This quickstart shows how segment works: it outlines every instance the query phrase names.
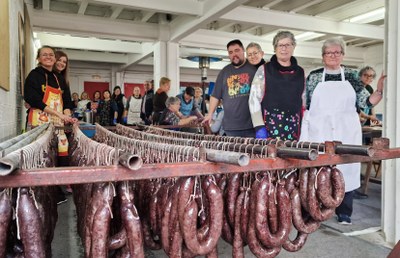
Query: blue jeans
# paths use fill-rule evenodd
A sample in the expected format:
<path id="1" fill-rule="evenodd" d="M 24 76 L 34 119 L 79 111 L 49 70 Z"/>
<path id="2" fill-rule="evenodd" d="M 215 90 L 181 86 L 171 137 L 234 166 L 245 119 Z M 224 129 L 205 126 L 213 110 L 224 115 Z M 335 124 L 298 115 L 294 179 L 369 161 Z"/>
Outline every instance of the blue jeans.
<path id="1" fill-rule="evenodd" d="M 337 215 L 340 214 L 349 215 L 347 216 L 351 217 L 353 210 L 353 198 L 355 193 L 354 189 L 353 191 L 346 192 L 343 200 L 341 204 L 336 208 L 335 212 Z"/>

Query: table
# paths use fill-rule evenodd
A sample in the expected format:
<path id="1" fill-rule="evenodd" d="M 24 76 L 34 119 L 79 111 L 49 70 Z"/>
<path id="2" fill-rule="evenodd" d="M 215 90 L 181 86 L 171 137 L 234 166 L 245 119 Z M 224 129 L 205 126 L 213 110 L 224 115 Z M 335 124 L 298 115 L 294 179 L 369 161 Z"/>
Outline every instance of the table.
<path id="1" fill-rule="evenodd" d="M 370 181 L 376 183 L 381 183 L 381 181 L 377 179 L 376 178 L 378 178 L 381 172 L 381 160 L 377 161 L 373 161 L 367 162 L 367 165 L 365 173 L 364 181 L 362 185 L 362 192 L 367 195 L 368 185 Z M 372 144 L 373 138 L 380 138 L 382 135 L 382 127 L 380 126 L 364 126 L 363 128 L 362 126 L 363 144 L 367 142 L 371 144 Z M 372 167 L 376 171 L 375 178 L 372 178 L 371 177 Z"/>

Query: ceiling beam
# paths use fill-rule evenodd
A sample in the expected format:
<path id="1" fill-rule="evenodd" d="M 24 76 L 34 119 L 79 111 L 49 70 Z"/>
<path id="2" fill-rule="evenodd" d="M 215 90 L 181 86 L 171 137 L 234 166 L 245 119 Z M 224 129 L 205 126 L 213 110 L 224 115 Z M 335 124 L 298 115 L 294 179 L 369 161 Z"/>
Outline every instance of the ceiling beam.
<path id="1" fill-rule="evenodd" d="M 157 12 L 150 11 L 142 11 L 142 16 L 141 20 L 142 22 L 146 22 Z"/>
<path id="2" fill-rule="evenodd" d="M 270 8 L 282 2 L 284 0 L 275 0 L 271 2 L 270 3 L 263 6 L 263 8 L 269 9 Z"/>
<path id="3" fill-rule="evenodd" d="M 126 63 L 119 68 L 120 71 L 126 70 L 131 66 L 138 63 L 152 55 L 154 51 L 154 44 L 150 43 L 145 43 L 141 44 L 141 53 L 139 54 L 132 54 L 128 55 Z"/>
<path id="4" fill-rule="evenodd" d="M 100 62 L 111 63 L 122 64 L 127 63 L 127 55 L 125 54 L 98 52 L 84 51 L 67 49 L 66 50 L 62 50 L 68 55 L 69 60 L 79 61 L 92 62 Z"/>
<path id="5" fill-rule="evenodd" d="M 110 19 L 116 19 L 120 14 L 124 8 L 122 6 L 118 6 L 116 7 L 112 7 L 112 13 L 110 17 Z"/>
<path id="6" fill-rule="evenodd" d="M 37 33 L 37 38 L 40 39 L 41 44 L 44 45 L 56 46 L 58 48 L 77 49 L 99 51 L 109 52 L 132 53 L 141 53 L 141 46 L 142 44 L 134 42 L 129 42 L 117 40 L 112 40 L 102 39 L 83 37 L 79 37 L 67 35 L 61 35 L 45 33 L 41 33 Z"/>
<path id="7" fill-rule="evenodd" d="M 236 33 L 231 33 L 218 31 L 214 31 L 201 29 L 180 41 L 181 46 L 192 47 L 203 47 L 206 45 L 210 48 L 222 50 L 226 50 L 226 44 L 231 40 L 238 37 Z M 299 42 L 296 47 L 294 54 L 297 57 L 321 59 L 321 48 L 322 44 L 318 42 Z M 266 40 L 261 37 L 248 34 L 240 34 L 240 38 L 245 47 L 251 42 L 256 42 L 260 44 L 265 54 L 272 55 L 275 53 L 272 44 L 272 40 Z M 344 61 L 354 63 L 363 63 L 363 55 L 365 49 L 348 46 L 344 57 Z"/>
<path id="8" fill-rule="evenodd" d="M 50 10 L 50 0 L 42 0 L 42 9 L 48 11 Z"/>
<path id="9" fill-rule="evenodd" d="M 87 8 L 88 4 L 88 0 L 82 0 L 79 5 L 79 7 L 78 14 L 83 15 L 84 15 L 85 12 Z"/>
<path id="10" fill-rule="evenodd" d="M 202 3 L 198 1 L 178 0 L 167 0 L 169 1 L 161 0 L 94 0 L 91 2 L 96 2 L 104 4 L 115 5 L 115 4 L 125 6 L 131 8 L 138 9 L 142 9 L 156 12 L 177 14 L 181 14 L 199 16 L 201 15 Z"/>
<path id="11" fill-rule="evenodd" d="M 344 22 L 337 22 L 327 19 L 303 15 L 262 9 L 250 7 L 240 6 L 223 15 L 221 19 L 247 23 L 258 25 L 265 25 L 283 28 L 307 31 L 311 31 L 328 34 L 342 35 L 373 39 L 384 40 L 384 28 L 378 26 L 363 24 L 359 24 Z"/>
<path id="12" fill-rule="evenodd" d="M 173 42 L 178 42 L 183 38 L 189 35 L 199 29 L 203 26 L 213 21 L 218 19 L 221 15 L 239 6 L 248 0 L 221 0 L 217 1 L 213 0 L 206 0 L 202 8 L 204 13 L 202 16 L 194 18 L 188 17 L 184 17 L 175 19 L 171 24 L 171 36 L 170 40 Z"/>
<path id="13" fill-rule="evenodd" d="M 121 21 L 116 21 L 102 18 L 85 16 L 79 16 L 71 14 L 56 12 L 47 12 L 33 9 L 33 6 L 27 5 L 31 20 L 31 23 L 35 32 L 52 32 L 76 35 L 74 36 L 81 35 L 85 37 L 90 37 L 138 41 L 142 41 L 146 42 L 158 40 L 159 36 L 159 26 L 156 24 L 139 24 L 131 22 Z"/>
<path id="14" fill-rule="evenodd" d="M 312 0 L 314 1 L 309 1 L 309 2 L 300 6 L 296 8 L 291 10 L 291 12 L 295 13 L 303 10 L 311 6 L 319 3 L 324 1 L 326 0 Z"/>

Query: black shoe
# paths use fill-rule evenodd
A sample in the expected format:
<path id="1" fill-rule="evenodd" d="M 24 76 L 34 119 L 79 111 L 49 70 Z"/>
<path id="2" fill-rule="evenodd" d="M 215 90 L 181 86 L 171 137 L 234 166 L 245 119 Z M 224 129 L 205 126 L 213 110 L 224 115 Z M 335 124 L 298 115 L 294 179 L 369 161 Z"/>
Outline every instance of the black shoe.
<path id="1" fill-rule="evenodd" d="M 368 197 L 368 195 L 360 192 L 359 191 L 355 191 L 354 195 L 354 199 L 367 199 Z"/>
<path id="2" fill-rule="evenodd" d="M 347 215 L 343 214 L 338 214 L 337 216 L 337 220 L 339 224 L 344 225 L 350 225 L 352 224 L 351 217 Z"/>

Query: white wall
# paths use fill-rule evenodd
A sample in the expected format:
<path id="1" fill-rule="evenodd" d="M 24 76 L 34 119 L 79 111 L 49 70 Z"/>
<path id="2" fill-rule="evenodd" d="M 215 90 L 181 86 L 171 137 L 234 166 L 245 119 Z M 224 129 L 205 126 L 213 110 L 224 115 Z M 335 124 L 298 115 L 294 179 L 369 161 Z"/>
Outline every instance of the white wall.
<path id="1" fill-rule="evenodd" d="M 18 121 L 17 112 L 17 105 L 21 106 L 21 101 L 17 95 L 17 87 L 19 83 L 18 62 L 19 58 L 18 31 L 18 25 L 19 13 L 23 14 L 23 0 L 13 1 L 9 0 L 9 20 L 10 28 L 9 26 L 10 36 L 10 90 L 6 91 L 0 87 L 0 142 L 12 137 L 20 133 L 21 132 L 17 132 L 17 125 Z"/>

